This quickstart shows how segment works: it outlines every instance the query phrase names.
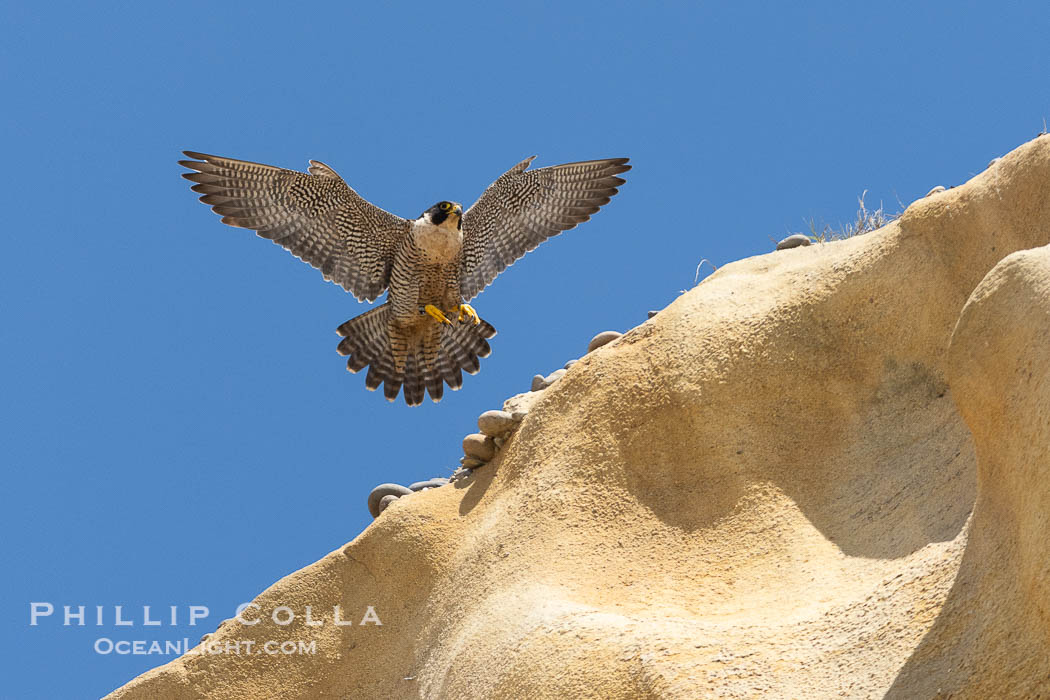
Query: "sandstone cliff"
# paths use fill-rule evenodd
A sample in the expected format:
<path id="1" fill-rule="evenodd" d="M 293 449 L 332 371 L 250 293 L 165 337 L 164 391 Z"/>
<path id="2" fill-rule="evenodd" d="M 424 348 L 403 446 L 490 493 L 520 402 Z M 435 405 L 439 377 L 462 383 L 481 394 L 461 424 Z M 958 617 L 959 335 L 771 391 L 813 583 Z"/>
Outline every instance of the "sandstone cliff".
<path id="1" fill-rule="evenodd" d="M 493 461 L 466 480 L 399 499 L 349 545 L 274 584 L 256 600 L 265 612 L 284 604 L 301 613 L 291 625 L 223 623 L 212 640 L 316 639 L 316 656 L 186 655 L 114 691 L 110 698 L 405 698 L 1030 697 L 1050 692 L 1050 136 L 1042 136 L 998 160 L 968 183 L 912 203 L 899 220 L 873 234 L 746 259 L 724 267 L 649 321 L 582 359 L 543 395 Z M 358 619 L 369 604 L 382 614 L 382 628 L 332 625 L 333 605 Z M 324 626 L 305 626 L 301 611 L 309 603 Z"/>

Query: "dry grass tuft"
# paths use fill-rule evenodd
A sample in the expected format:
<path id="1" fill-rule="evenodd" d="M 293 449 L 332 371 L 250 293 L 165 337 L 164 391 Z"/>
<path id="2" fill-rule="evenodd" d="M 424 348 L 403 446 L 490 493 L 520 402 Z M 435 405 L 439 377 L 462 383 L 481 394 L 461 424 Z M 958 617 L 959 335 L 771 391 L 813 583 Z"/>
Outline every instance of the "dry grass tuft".
<path id="1" fill-rule="evenodd" d="M 810 219 L 807 223 L 810 230 L 809 237 L 815 242 L 822 242 L 840 240 L 864 234 L 881 228 L 899 217 L 900 213 L 892 214 L 887 214 L 882 203 L 874 210 L 868 210 L 865 201 L 867 189 L 858 198 L 858 209 L 854 221 L 841 226 L 837 228 L 825 223 L 818 229 L 814 219 Z"/>

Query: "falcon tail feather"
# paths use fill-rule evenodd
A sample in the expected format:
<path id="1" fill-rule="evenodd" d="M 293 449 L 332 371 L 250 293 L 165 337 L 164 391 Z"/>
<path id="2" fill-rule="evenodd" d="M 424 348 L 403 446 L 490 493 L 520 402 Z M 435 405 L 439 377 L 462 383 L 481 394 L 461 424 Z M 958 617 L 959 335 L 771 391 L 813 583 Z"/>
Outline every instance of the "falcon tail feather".
<path id="1" fill-rule="evenodd" d="M 385 398 L 393 402 L 403 390 L 405 402 L 411 406 L 420 405 L 427 392 L 435 403 L 441 400 L 445 383 L 454 391 L 462 387 L 462 371 L 474 375 L 480 368 L 479 358 L 487 357 L 491 352 L 487 340 L 496 334 L 495 328 L 483 320 L 477 326 L 468 321 L 445 325 L 427 321 L 425 326 L 411 337 L 404 334 L 397 325 L 392 323 L 392 310 L 388 301 L 346 322 L 336 330 L 342 338 L 337 349 L 340 355 L 347 356 L 347 370 L 356 373 L 367 367 L 366 388 L 373 391 L 383 384 Z"/>

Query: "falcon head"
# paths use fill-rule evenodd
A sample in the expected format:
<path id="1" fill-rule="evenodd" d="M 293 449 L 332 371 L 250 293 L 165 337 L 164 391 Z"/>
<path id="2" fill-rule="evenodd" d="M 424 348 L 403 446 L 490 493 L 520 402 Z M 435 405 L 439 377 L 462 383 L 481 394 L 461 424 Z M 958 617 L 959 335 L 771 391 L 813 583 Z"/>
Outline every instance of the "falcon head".
<path id="1" fill-rule="evenodd" d="M 458 203 L 446 201 L 441 201 L 433 206 L 422 214 L 421 218 L 434 225 L 457 229 L 461 228 L 462 222 L 462 206 Z"/>

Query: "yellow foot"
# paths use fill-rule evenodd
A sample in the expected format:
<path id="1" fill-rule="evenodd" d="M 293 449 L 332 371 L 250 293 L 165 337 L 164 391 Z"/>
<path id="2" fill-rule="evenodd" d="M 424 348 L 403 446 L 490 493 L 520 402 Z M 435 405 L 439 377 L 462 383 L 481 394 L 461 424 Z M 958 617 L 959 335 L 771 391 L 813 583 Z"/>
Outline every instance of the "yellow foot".
<path id="1" fill-rule="evenodd" d="M 471 319 L 474 325 L 479 325 L 481 321 L 475 310 L 468 304 L 463 303 L 458 308 L 458 321 L 463 321 L 465 317 Z"/>
<path id="2" fill-rule="evenodd" d="M 429 304 L 424 307 L 424 312 L 432 317 L 439 322 L 442 323 L 451 325 L 452 323 L 436 306 Z"/>

